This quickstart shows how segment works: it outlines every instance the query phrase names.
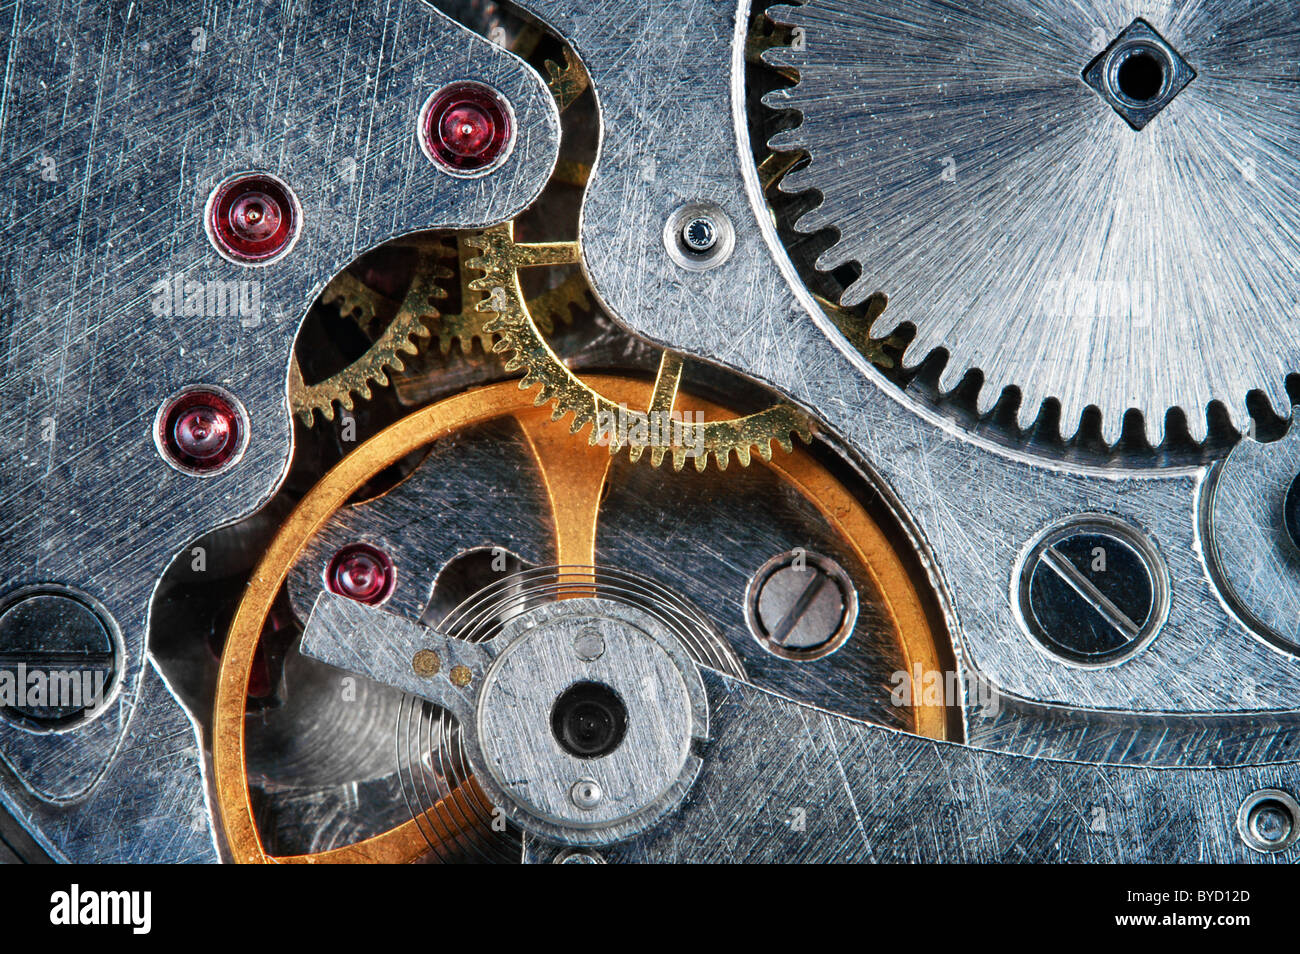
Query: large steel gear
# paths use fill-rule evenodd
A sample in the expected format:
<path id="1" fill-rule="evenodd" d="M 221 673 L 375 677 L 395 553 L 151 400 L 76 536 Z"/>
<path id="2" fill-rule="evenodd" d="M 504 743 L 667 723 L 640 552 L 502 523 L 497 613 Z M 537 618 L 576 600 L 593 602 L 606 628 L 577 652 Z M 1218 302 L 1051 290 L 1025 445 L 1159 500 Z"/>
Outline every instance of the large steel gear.
<path id="1" fill-rule="evenodd" d="M 577 263 L 579 254 L 577 243 L 516 243 L 512 223 L 504 223 L 468 239 L 482 254 L 466 263 L 484 274 L 471 285 L 489 296 L 478 307 L 495 315 L 485 329 L 501 337 L 494 350 L 511 354 L 505 369 L 524 372 L 520 388 L 538 388 L 536 404 L 552 403 L 554 421 L 571 414 L 570 430 L 576 435 L 589 425 L 589 444 L 607 441 L 611 454 L 626 449 L 635 462 L 649 449 L 651 463 L 657 468 L 670 453 L 674 469 L 680 470 L 691 456 L 697 470 L 704 471 L 711 456 L 725 470 L 733 453 L 742 466 L 749 466 L 753 449 L 765 460 L 771 460 L 774 440 L 786 453 L 792 451 L 794 434 L 806 441 L 811 439 L 811 425 L 805 414 L 791 404 L 779 404 L 743 417 L 702 422 L 680 421 L 667 428 L 656 422 L 656 415 L 670 416 L 674 409 L 683 366 L 681 357 L 665 351 L 658 373 L 653 397 L 647 410 L 631 409 L 599 393 L 570 370 L 547 342 L 524 297 L 518 273 L 522 268 Z M 639 433 L 659 436 L 647 440 L 637 439 Z M 604 422 L 625 422 L 614 428 L 605 427 Z"/>
<path id="2" fill-rule="evenodd" d="M 811 0 L 805 5 L 772 7 L 771 18 L 797 28 L 793 44 L 767 52 L 767 62 L 798 74 L 797 85 L 768 94 L 767 105 L 799 112 L 803 123 L 772 138 L 773 149 L 806 152 L 810 161 L 784 178 L 785 192 L 820 192 L 822 202 L 798 221 L 800 231 L 837 230 L 839 240 L 816 261 L 823 271 L 856 262 L 862 272 L 843 295 L 847 305 L 883 292 L 889 304 L 871 332 L 878 337 L 909 323 L 917 330 L 905 358 L 909 367 L 941 348 L 949 353 L 940 388 L 950 391 L 971 368 L 983 373 L 978 409 L 988 412 L 1008 386 L 1020 389 L 1019 424 L 1030 426 L 1047 398 L 1060 401 L 1062 433 L 1070 437 L 1088 405 L 1101 409 L 1106 441 L 1118 440 L 1126 410 L 1141 411 L 1153 443 L 1164 437 L 1166 411 L 1181 407 L 1195 440 L 1207 436 L 1207 404 L 1222 401 L 1238 428 L 1247 429 L 1247 393 L 1260 390 L 1279 414 L 1288 411 L 1285 375 L 1300 368 L 1295 260 L 1300 238 L 1295 62 L 1300 58 L 1300 7 L 1280 0 L 1134 5 L 1124 0 L 1025 0 L 965 6 L 939 0 Z"/>

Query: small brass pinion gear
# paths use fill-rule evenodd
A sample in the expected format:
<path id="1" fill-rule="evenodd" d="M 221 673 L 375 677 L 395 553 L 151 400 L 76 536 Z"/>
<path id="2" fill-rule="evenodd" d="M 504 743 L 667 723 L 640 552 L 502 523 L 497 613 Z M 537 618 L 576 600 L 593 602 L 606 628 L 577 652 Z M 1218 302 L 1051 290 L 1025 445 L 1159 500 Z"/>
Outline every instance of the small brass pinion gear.
<path id="1" fill-rule="evenodd" d="M 357 398 L 371 399 L 371 385 L 386 386 L 389 373 L 407 370 L 402 355 L 414 355 L 423 350 L 429 338 L 436 339 L 440 352 L 446 356 L 457 343 L 464 354 L 471 355 L 476 340 L 485 354 L 491 354 L 494 336 L 484 328 L 492 317 L 476 308 L 482 295 L 470 287 L 471 271 L 464 265 L 472 253 L 461 235 L 452 239 L 419 237 L 394 243 L 393 247 L 409 249 L 415 254 L 415 265 L 408 291 L 400 302 L 392 300 L 346 270 L 334 279 L 321 294 L 320 303 L 337 307 L 341 314 L 352 318 L 373 343 L 366 353 L 344 369 L 319 382 L 308 385 L 296 360 L 290 369 L 290 398 L 294 411 L 310 426 L 316 421 L 317 412 L 328 421 L 334 418 L 334 404 L 351 411 Z M 551 334 L 557 321 L 570 324 L 574 314 L 588 311 L 592 304 L 583 276 L 576 272 L 530 300 L 531 313 L 544 333 Z M 447 299 L 446 283 L 459 280 L 461 305 L 456 312 L 441 311 L 434 304 Z"/>
<path id="2" fill-rule="evenodd" d="M 403 355 L 416 355 L 440 317 L 434 303 L 448 295 L 440 283 L 454 276 L 440 261 L 456 253 L 442 241 L 418 240 L 409 243 L 416 256 L 416 263 L 407 292 L 400 303 L 391 302 L 346 270 L 336 277 L 322 293 L 321 303 L 337 306 L 342 314 L 351 316 L 372 341 L 367 351 L 344 368 L 319 382 L 307 384 L 296 357 L 289 370 L 289 396 L 292 409 L 308 426 L 313 425 L 317 412 L 327 420 L 333 420 L 335 403 L 345 410 L 352 410 L 356 398 L 370 400 L 372 384 L 382 387 L 389 383 L 389 373 L 405 370 Z M 380 332 L 380 328 L 389 312 L 393 315 Z"/>
<path id="3" fill-rule="evenodd" d="M 508 356 L 506 371 L 524 371 L 520 389 L 538 388 L 535 404 L 552 403 L 554 422 L 572 414 L 570 429 L 575 435 L 590 424 L 589 444 L 607 441 L 612 455 L 626 448 L 632 461 L 639 461 L 648 448 L 651 462 L 656 467 L 671 453 L 674 470 L 681 470 L 690 457 L 698 471 L 705 471 L 710 456 L 725 470 L 733 453 L 742 466 L 749 466 L 753 449 L 765 460 L 771 460 L 773 440 L 787 453 L 792 451 L 794 434 L 807 443 L 812 439 L 809 417 L 790 404 L 778 404 L 745 417 L 710 421 L 673 421 L 671 427 L 663 426 L 674 410 L 683 366 L 682 357 L 672 352 L 663 353 L 649 409 L 627 409 L 594 390 L 569 369 L 547 342 L 523 295 L 519 273 L 522 268 L 570 265 L 581 261 L 577 242 L 516 243 L 513 224 L 508 222 L 464 239 L 482 253 L 465 264 L 483 273 L 470 286 L 487 295 L 477 308 L 491 316 L 484 329 L 498 337 L 494 350 Z M 627 426 L 608 427 L 617 420 Z"/>

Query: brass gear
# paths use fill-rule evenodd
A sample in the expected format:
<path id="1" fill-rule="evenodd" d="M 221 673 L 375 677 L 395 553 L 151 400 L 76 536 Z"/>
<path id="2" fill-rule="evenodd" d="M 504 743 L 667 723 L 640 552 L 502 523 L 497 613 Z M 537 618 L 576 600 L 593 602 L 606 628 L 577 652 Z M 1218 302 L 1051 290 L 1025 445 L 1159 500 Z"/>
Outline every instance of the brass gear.
<path id="1" fill-rule="evenodd" d="M 289 396 L 291 407 L 308 426 L 314 425 L 317 412 L 327 420 L 334 419 L 334 404 L 351 411 L 356 398 L 371 399 L 371 385 L 388 386 L 390 373 L 405 370 L 403 355 L 416 355 L 435 327 L 444 335 L 447 327 L 434 303 L 448 296 L 441 283 L 454 275 L 441 261 L 456 253 L 442 240 L 418 238 L 398 245 L 415 250 L 416 262 L 410 283 L 402 302 L 394 302 L 370 288 L 348 270 L 336 277 L 321 294 L 320 302 L 337 306 L 342 314 L 350 316 L 373 342 L 366 352 L 343 369 L 319 382 L 307 384 L 296 356 L 289 369 Z M 378 330 L 386 314 L 393 314 L 382 330 Z"/>
<path id="2" fill-rule="evenodd" d="M 478 307 L 484 296 L 473 284 L 471 260 L 477 254 L 466 233 L 455 237 L 457 264 L 456 272 L 460 286 L 460 310 L 455 313 L 445 313 L 439 316 L 433 330 L 442 354 L 448 354 L 455 343 L 459 343 L 462 352 L 469 356 L 476 340 L 485 354 L 492 354 L 496 336 L 485 328 L 493 317 Z M 575 311 L 586 314 L 594 306 L 585 280 L 579 272 L 574 272 L 552 287 L 529 298 L 529 307 L 540 328 L 547 334 L 553 333 L 557 323 L 572 324 Z"/>
<path id="3" fill-rule="evenodd" d="M 539 388 L 534 404 L 552 403 L 553 422 L 572 414 L 570 429 L 575 435 L 590 424 L 589 445 L 607 441 L 611 455 L 626 448 L 632 461 L 639 461 L 648 447 L 652 464 L 657 467 L 671 451 L 674 470 L 681 470 L 688 456 L 694 456 L 696 470 L 704 471 L 711 455 L 724 470 L 733 452 L 742 466 L 748 466 L 754 448 L 764 460 L 771 460 L 773 440 L 788 454 L 793 448 L 793 434 L 807 442 L 811 440 L 811 421 L 793 405 L 779 404 L 748 416 L 704 422 L 674 421 L 670 427 L 664 427 L 675 406 L 683 365 L 682 356 L 664 351 L 648 409 L 633 410 L 614 402 L 583 382 L 551 348 L 523 293 L 518 272 L 521 268 L 578 264 L 580 257 L 577 242 L 516 243 L 513 223 L 507 222 L 464 239 L 482 253 L 465 264 L 484 273 L 469 284 L 488 296 L 477 308 L 492 316 L 484 329 L 500 337 L 493 350 L 510 356 L 505 366 L 508 372 L 524 371 L 520 389 Z M 626 427 L 608 427 L 610 421 L 626 421 Z"/>

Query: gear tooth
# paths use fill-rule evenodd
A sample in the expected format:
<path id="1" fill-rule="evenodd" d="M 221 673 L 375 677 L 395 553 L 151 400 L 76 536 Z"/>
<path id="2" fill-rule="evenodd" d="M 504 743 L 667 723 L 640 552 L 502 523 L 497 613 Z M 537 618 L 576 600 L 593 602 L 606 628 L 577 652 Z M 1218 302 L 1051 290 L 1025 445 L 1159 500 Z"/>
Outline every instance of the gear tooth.
<path id="1" fill-rule="evenodd" d="M 632 463 L 638 463 L 643 455 L 645 450 L 645 445 L 641 444 L 630 444 L 628 448 L 628 455 Z"/>
<path id="2" fill-rule="evenodd" d="M 1005 390 L 996 387 L 986 381 L 980 389 L 976 396 L 976 408 L 978 416 L 983 417 L 990 413 L 997 404 Z"/>
<path id="3" fill-rule="evenodd" d="M 786 4 L 775 4 L 765 10 L 765 15 L 776 24 L 793 27 L 801 25 L 801 18 L 806 12 L 796 5 Z"/>
<path id="4" fill-rule="evenodd" d="M 749 444 L 746 444 L 735 447 L 735 452 L 740 466 L 745 467 L 750 466 L 751 460 L 751 448 Z"/>
<path id="5" fill-rule="evenodd" d="M 1291 417 L 1292 403 L 1283 378 L 1279 377 L 1268 382 L 1261 390 L 1273 414 L 1285 419 Z M 1241 405 L 1247 416 L 1239 419 L 1244 422 L 1251 420 L 1248 410 L 1245 410 L 1245 401 Z"/>
<path id="6" fill-rule="evenodd" d="M 1161 414 L 1157 416 L 1150 416 L 1144 415 L 1144 425 L 1148 441 L 1155 447 L 1165 444 L 1167 427 L 1166 414 Z M 1244 430 L 1248 432 L 1253 431 L 1253 418 L 1248 417 L 1243 419 L 1245 426 Z"/>
<path id="7" fill-rule="evenodd" d="M 791 88 L 782 88 L 768 92 L 761 97 L 762 104 L 775 111 L 789 111 L 798 109 Z M 770 64 L 780 66 L 790 66 L 790 63 L 772 63 L 771 57 L 782 48 L 776 47 L 763 52 L 763 59 Z M 775 135 L 786 136 L 791 130 L 783 130 Z"/>
<path id="8" fill-rule="evenodd" d="M 520 355 L 516 354 L 510 358 L 505 362 L 504 369 L 507 373 L 514 373 L 524 369 L 526 366 L 526 362 Z M 529 385 L 520 383 L 522 387 L 526 387 Z M 509 349 L 498 349 L 502 351 Z"/>
<path id="9" fill-rule="evenodd" d="M 803 61 L 800 53 L 786 46 L 774 46 L 764 51 L 761 55 L 763 62 L 767 65 L 776 69 L 797 70 Z"/>
<path id="10" fill-rule="evenodd" d="M 1208 407 L 1203 406 L 1186 412 L 1188 429 L 1194 441 L 1199 444 L 1203 444 L 1207 438 L 1209 430 L 1208 413 Z"/>
<path id="11" fill-rule="evenodd" d="M 938 388 L 941 395 L 947 397 L 960 385 L 968 369 L 949 358 L 941 371 L 938 382 Z M 981 391 L 987 389 L 987 382 L 985 386 Z M 917 348 L 918 354 L 923 349 Z M 931 352 L 925 351 L 926 356 Z M 912 349 L 908 348 L 909 354 Z"/>
<path id="12" fill-rule="evenodd" d="M 1104 415 L 1101 422 L 1102 436 L 1107 447 L 1112 447 L 1118 443 L 1122 435 L 1126 411 Z"/>
<path id="13" fill-rule="evenodd" d="M 661 466 L 666 453 L 666 448 L 660 445 L 657 445 L 651 448 L 651 463 L 653 467 L 657 468 Z"/>
<path id="14" fill-rule="evenodd" d="M 678 446 L 674 446 L 671 452 L 673 470 L 680 473 L 684 467 L 687 452 L 685 448 Z"/>
<path id="15" fill-rule="evenodd" d="M 787 454 L 793 453 L 793 442 L 789 434 L 781 434 L 776 439 L 783 452 Z"/>
<path id="16" fill-rule="evenodd" d="M 1026 400 L 1023 396 L 1017 411 L 1017 425 L 1022 432 L 1027 432 L 1032 428 L 1042 411 L 1042 402 L 1035 403 L 1031 400 Z"/>
<path id="17" fill-rule="evenodd" d="M 695 455 L 694 463 L 697 473 L 704 473 L 707 468 L 710 454 L 706 451 Z M 713 451 L 720 471 L 725 471 L 727 464 L 727 451 L 724 449 Z"/>
<path id="18" fill-rule="evenodd" d="M 794 152 L 803 149 L 799 136 L 801 126 L 775 132 L 768 140 L 768 147 L 775 152 Z M 788 172 L 781 178 L 786 184 L 781 187 L 783 192 L 795 193 L 807 191 L 815 187 L 815 179 L 806 173 L 806 166 Z M 777 110 L 789 110 L 793 108 L 784 96 L 778 102 L 773 93 L 764 98 L 764 103 Z"/>
<path id="19" fill-rule="evenodd" d="M 333 422 L 335 415 L 332 403 L 328 403 L 322 406 L 317 406 L 316 411 L 323 417 L 326 422 Z"/>
<path id="20" fill-rule="evenodd" d="M 782 193 L 793 195 L 818 191 L 818 181 L 807 166 L 799 166 L 788 171 L 779 179 L 779 188 Z M 795 223 L 796 231 L 811 233 L 826 228 L 830 225 L 828 210 L 824 208 L 825 202 L 821 201 L 803 213 Z M 793 139 L 793 133 L 798 130 L 792 130 L 790 135 L 774 134 L 768 144 L 778 151 L 792 151 L 798 147 L 797 141 Z"/>
<path id="21" fill-rule="evenodd" d="M 766 440 L 756 445 L 760 457 L 765 461 L 770 462 L 773 457 L 773 451 L 771 445 L 770 440 Z"/>
<path id="22" fill-rule="evenodd" d="M 534 406 L 541 406 L 547 403 L 550 399 L 547 387 L 543 386 L 537 392 L 534 396 L 533 401 Z"/>

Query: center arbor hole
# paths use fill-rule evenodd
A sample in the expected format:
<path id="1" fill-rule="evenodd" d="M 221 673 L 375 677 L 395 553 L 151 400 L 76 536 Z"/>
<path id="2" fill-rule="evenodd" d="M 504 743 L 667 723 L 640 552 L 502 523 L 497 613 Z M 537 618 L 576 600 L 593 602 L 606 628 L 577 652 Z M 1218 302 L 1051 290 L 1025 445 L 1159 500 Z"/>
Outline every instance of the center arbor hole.
<path id="1" fill-rule="evenodd" d="M 594 682 L 579 682 L 565 690 L 556 700 L 551 713 L 551 723 L 554 736 L 564 750 L 575 757 L 587 759 L 603 757 L 614 751 L 623 740 L 627 726 L 627 710 L 622 700 L 609 686 Z"/>
<path id="2" fill-rule="evenodd" d="M 1153 52 L 1142 50 L 1131 55 L 1120 65 L 1117 76 L 1117 84 L 1121 93 L 1131 101 L 1143 103 L 1148 102 L 1158 97 L 1165 85 L 1165 69 L 1160 57 Z"/>

